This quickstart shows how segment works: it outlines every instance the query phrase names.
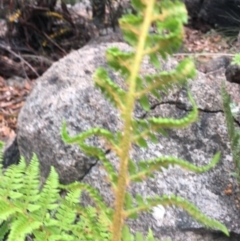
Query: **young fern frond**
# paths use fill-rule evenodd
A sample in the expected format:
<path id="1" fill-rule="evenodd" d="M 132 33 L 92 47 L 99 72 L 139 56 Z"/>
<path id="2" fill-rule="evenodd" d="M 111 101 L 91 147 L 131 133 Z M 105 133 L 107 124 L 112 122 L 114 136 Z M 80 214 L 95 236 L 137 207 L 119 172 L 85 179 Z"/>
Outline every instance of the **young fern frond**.
<path id="1" fill-rule="evenodd" d="M 94 134 L 99 136 L 101 137 L 105 137 L 108 142 L 109 146 L 112 146 L 112 149 L 118 149 L 118 147 L 115 142 L 115 138 L 112 133 L 106 130 L 98 128 L 92 129 L 89 131 L 84 132 L 74 137 L 70 137 L 67 132 L 67 129 L 66 122 L 64 122 L 62 128 L 62 138 L 65 142 L 69 144 L 72 143 L 77 143 L 80 147 L 87 155 L 95 157 L 102 161 L 105 168 L 108 174 L 108 178 L 110 179 L 110 183 L 115 187 L 117 180 L 117 175 L 113 166 L 107 158 L 105 152 L 100 148 L 98 148 L 94 146 L 90 146 L 84 143 L 86 139 Z"/>
<path id="2" fill-rule="evenodd" d="M 124 212 L 127 217 L 140 212 L 149 210 L 150 207 L 154 207 L 159 205 L 166 206 L 176 206 L 181 208 L 186 211 L 195 219 L 199 222 L 210 228 L 212 228 L 220 230 L 226 234 L 227 235 L 228 235 L 228 231 L 226 227 L 224 225 L 217 221 L 208 217 L 205 215 L 194 205 L 188 201 L 180 197 L 173 195 L 168 196 L 168 195 L 159 196 L 151 198 L 146 198 L 146 200 L 145 201 L 141 195 L 137 195 L 136 197 L 137 207 L 129 209 Z"/>
<path id="3" fill-rule="evenodd" d="M 210 163 L 204 166 L 199 167 L 184 160 L 173 157 L 168 156 L 164 157 L 159 157 L 155 159 L 151 160 L 145 160 L 139 161 L 136 166 L 136 164 L 132 163 L 130 173 L 131 173 L 130 178 L 131 181 L 140 181 L 145 178 L 152 175 L 154 171 L 162 171 L 162 168 L 167 168 L 171 165 L 176 165 L 181 167 L 184 169 L 194 172 L 198 173 L 202 173 L 207 171 L 213 168 L 218 162 L 220 158 L 220 154 L 218 151 L 217 155 L 216 153 L 210 162 Z"/>
<path id="4" fill-rule="evenodd" d="M 222 93 L 223 107 L 224 111 L 226 120 L 227 128 L 229 137 L 231 141 L 231 145 L 234 145 L 231 147 L 237 146 L 238 143 L 236 143 L 234 138 L 235 134 L 234 119 L 231 110 L 230 106 L 231 100 L 230 95 L 227 93 L 225 84 L 223 83 L 222 82 L 221 95 Z M 232 142 L 233 141 L 235 142 Z"/>
<path id="5" fill-rule="evenodd" d="M 126 97 L 126 92 L 113 82 L 109 77 L 107 71 L 103 68 L 99 68 L 96 73 L 95 84 L 96 86 L 100 88 L 100 89 L 105 95 L 114 105 L 116 107 L 120 109 L 121 110 L 123 110 L 124 102 L 124 101 Z"/>
<path id="6" fill-rule="evenodd" d="M 240 182 L 240 135 L 240 130 L 234 127 L 234 120 L 230 105 L 231 103 L 231 99 L 229 94 L 227 93 L 225 84 L 223 82 L 222 85 L 221 92 L 222 96 L 223 108 L 225 116 L 228 134 L 230 142 L 232 153 L 232 155 L 235 167 L 235 171 L 233 174 L 238 180 L 239 184 Z"/>
<path id="7" fill-rule="evenodd" d="M 96 128 L 86 131 L 74 137 L 70 137 L 67 132 L 67 126 L 65 121 L 64 121 L 61 132 L 62 134 L 62 138 L 67 144 L 76 143 L 81 147 L 79 148 L 83 149 L 86 154 L 90 156 L 94 156 L 97 157 L 105 155 L 102 149 L 92 146 L 87 145 L 84 143 L 86 139 L 94 135 L 98 136 L 105 139 L 109 146 L 114 149 L 118 149 L 118 147 L 115 142 L 115 138 L 114 134 L 107 130 L 106 129 Z"/>
<path id="8" fill-rule="evenodd" d="M 113 138 L 113 134 L 109 131 L 104 129 L 98 128 L 94 128 L 88 131 L 86 131 L 74 137 L 70 137 L 67 132 L 67 126 L 65 120 L 63 123 L 61 134 L 62 132 L 62 139 L 66 142 L 70 144 L 73 143 L 77 143 L 81 144 L 86 139 L 94 134 L 95 135 L 101 136 L 106 138 L 107 140 L 111 141 Z"/>
<path id="9" fill-rule="evenodd" d="M 169 128 L 167 129 L 183 128 L 194 122 L 197 118 L 198 116 L 198 112 L 197 107 L 190 93 L 189 91 L 188 95 L 190 101 L 192 105 L 192 111 L 186 116 L 180 119 L 166 118 L 155 117 L 142 120 L 133 120 L 133 127 L 134 125 L 133 132 L 134 134 L 132 138 L 132 143 L 136 143 L 142 147 L 147 147 L 146 143 L 145 143 L 144 139 L 148 138 L 153 139 L 153 142 L 156 142 L 155 138 L 153 133 L 155 132 L 164 133 L 164 129 Z"/>
<path id="10" fill-rule="evenodd" d="M 135 95 L 136 99 L 140 98 L 144 95 L 150 93 L 154 95 L 158 98 L 160 94 L 155 90 L 161 90 L 159 91 L 167 92 L 175 87 L 179 87 L 187 83 L 187 80 L 194 77 L 195 75 L 195 70 L 192 61 L 186 59 L 186 60 L 181 61 L 176 68 L 176 69 L 168 72 L 164 71 L 158 74 L 152 75 L 146 75 L 144 78 L 145 85 L 141 82 L 138 81 L 142 79 L 140 77 L 137 82 L 138 84 L 137 88 L 138 90 Z"/>

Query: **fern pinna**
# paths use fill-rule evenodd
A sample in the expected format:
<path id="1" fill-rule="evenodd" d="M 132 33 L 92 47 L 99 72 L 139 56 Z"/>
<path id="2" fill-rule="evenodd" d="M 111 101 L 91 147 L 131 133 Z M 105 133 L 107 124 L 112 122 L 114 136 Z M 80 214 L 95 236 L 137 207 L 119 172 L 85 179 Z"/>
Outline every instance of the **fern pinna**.
<path id="1" fill-rule="evenodd" d="M 188 93 L 189 99 L 192 105 L 192 110 L 188 115 L 181 119 L 159 118 L 150 118 L 142 120 L 135 119 L 133 113 L 136 102 L 139 102 L 144 110 L 148 111 L 150 107 L 148 96 L 152 95 L 159 99 L 161 92 L 166 92 L 176 86 L 180 86 L 184 84 L 195 75 L 195 69 L 193 64 L 189 59 L 181 61 L 175 69 L 169 72 L 164 71 L 154 75 L 139 76 L 142 59 L 149 56 L 150 61 L 156 68 L 160 68 L 159 56 L 165 59 L 180 47 L 183 34 L 183 25 L 187 20 L 187 15 L 186 10 L 183 4 L 177 1 L 131 0 L 132 4 L 138 14 L 125 16 L 119 21 L 125 39 L 133 48 L 133 52 L 122 52 L 117 47 L 109 49 L 106 54 L 107 61 L 110 67 L 121 74 L 125 80 L 127 90 L 123 89 L 111 80 L 107 71 L 103 68 L 99 68 L 94 75 L 95 84 L 109 100 L 119 111 L 123 122 L 123 129 L 116 133 L 112 133 L 105 129 L 97 128 L 91 129 L 74 137 L 70 137 L 67 132 L 67 124 L 64 123 L 62 133 L 63 140 L 67 143 L 78 143 L 79 147 L 89 156 L 94 156 L 101 160 L 107 172 L 109 182 L 111 183 L 115 198 L 114 210 L 109 231 L 112 235 L 110 239 L 115 241 L 126 240 L 134 240 L 128 229 L 124 225 L 125 220 L 130 217 L 136 217 L 139 212 L 144 211 L 150 211 L 154 206 L 161 205 L 165 206 L 170 205 L 180 206 L 184 209 L 198 221 L 209 227 L 221 230 L 228 235 L 226 227 L 218 222 L 207 217 L 200 212 L 195 206 L 175 195 L 144 199 L 140 196 L 134 200 L 130 193 L 126 193 L 126 188 L 133 182 L 142 180 L 149 176 L 151 177 L 154 171 L 159 170 L 170 165 L 178 165 L 188 170 L 200 173 L 206 171 L 215 166 L 221 156 L 218 152 L 206 167 L 198 167 L 188 163 L 184 160 L 172 157 L 161 157 L 151 160 L 144 160 L 137 164 L 130 158 L 131 145 L 136 144 L 142 147 L 147 147 L 147 139 L 151 141 L 157 141 L 156 135 L 163 132 L 165 128 L 183 128 L 196 121 L 198 113 L 196 104 L 192 98 L 190 93 Z M 104 138 L 119 159 L 119 170 L 116 174 L 112 165 L 105 155 L 104 151 L 94 146 L 89 146 L 85 141 L 93 135 Z M 151 26 L 155 26 L 155 33 L 149 35 L 149 30 Z"/>
<path id="2" fill-rule="evenodd" d="M 230 142 L 232 153 L 232 155 L 235 167 L 235 171 L 232 175 L 237 178 L 239 185 L 240 183 L 240 133 L 239 129 L 235 127 L 233 114 L 231 108 L 231 104 L 232 104 L 230 96 L 227 92 L 226 89 L 225 83 L 223 81 L 221 91 L 223 106 L 226 122 L 227 127 L 228 135 Z M 240 57 L 238 56 L 237 56 L 238 58 Z"/>

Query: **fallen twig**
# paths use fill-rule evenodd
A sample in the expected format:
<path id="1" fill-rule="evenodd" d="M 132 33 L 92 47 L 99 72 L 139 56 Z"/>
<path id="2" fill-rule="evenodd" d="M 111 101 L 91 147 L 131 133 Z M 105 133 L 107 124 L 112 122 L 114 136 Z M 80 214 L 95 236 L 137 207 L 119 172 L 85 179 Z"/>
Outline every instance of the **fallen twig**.
<path id="1" fill-rule="evenodd" d="M 10 46 L 4 45 L 0 43 L 0 48 L 1 48 L 7 51 L 13 55 L 14 56 L 18 58 L 25 64 L 35 73 L 38 78 L 39 76 L 39 75 L 31 65 L 26 61 L 18 54 L 17 54 L 13 51 L 12 51 Z"/>

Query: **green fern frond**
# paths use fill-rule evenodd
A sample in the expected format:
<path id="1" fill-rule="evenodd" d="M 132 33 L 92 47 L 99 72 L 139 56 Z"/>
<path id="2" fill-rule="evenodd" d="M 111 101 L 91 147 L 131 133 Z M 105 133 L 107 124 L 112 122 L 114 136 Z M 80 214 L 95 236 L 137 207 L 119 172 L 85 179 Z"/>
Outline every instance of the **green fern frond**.
<path id="1" fill-rule="evenodd" d="M 148 55 L 154 53 L 158 53 L 165 57 L 178 49 L 180 45 L 183 34 L 183 23 L 186 23 L 187 20 L 186 15 L 186 8 L 182 5 L 177 2 L 172 3 L 168 1 L 166 4 L 163 0 L 161 3 L 156 3 L 153 15 L 147 17 L 151 18 L 151 22 L 156 22 L 158 34 L 152 34 L 147 36 L 146 43 L 146 49 L 144 55 Z M 139 14 L 138 16 L 130 15 L 124 16 L 119 22 L 120 26 L 123 31 L 125 40 L 132 46 L 137 46 L 141 34 L 144 16 Z M 143 4 L 139 1 L 138 3 L 134 4 L 140 6 Z M 179 17 L 172 17 L 177 16 Z M 166 33 L 163 35 L 161 34 Z"/>
<path id="2" fill-rule="evenodd" d="M 182 61 L 181 61 L 176 68 L 177 69 L 168 72 L 164 71 L 158 74 L 152 75 L 148 75 L 144 76 L 146 85 L 142 85 L 142 89 L 141 86 L 138 80 L 138 88 L 141 91 L 137 91 L 135 95 L 137 99 L 138 98 L 142 97 L 141 96 L 146 94 L 150 92 L 154 95 L 156 95 L 156 90 L 162 91 L 166 93 L 174 87 L 180 87 L 185 84 L 187 83 L 187 81 L 195 76 L 196 72 L 193 64 L 191 60 L 186 59 Z"/>
<path id="3" fill-rule="evenodd" d="M 12 222 L 11 227 L 11 232 L 10 232 L 8 237 L 8 241 L 17 241 L 15 240 L 21 241 L 25 241 L 25 238 L 27 234 L 31 234 L 32 233 L 34 229 L 36 229 L 40 227 L 42 223 L 38 221 L 34 220 L 28 218 L 28 215 L 21 213 L 23 214 L 18 214 L 17 218 Z"/>
<path id="4" fill-rule="evenodd" d="M 2 220 L 6 220 L 14 214 L 19 213 L 17 212 L 21 212 L 21 209 L 20 209 L 16 207 L 12 207 L 11 203 L 4 200 L 0 200 L 0 219 Z"/>
<path id="5" fill-rule="evenodd" d="M 0 240 L 3 241 L 5 237 L 9 231 L 10 220 L 6 220 L 8 221 L 5 221 L 1 223 L 0 224 Z"/>
<path id="6" fill-rule="evenodd" d="M 54 168 L 52 166 L 50 172 L 50 173 L 43 187 L 42 187 L 38 201 L 38 203 L 41 207 L 41 209 L 39 211 L 39 218 L 43 221 L 46 214 L 49 210 L 53 210 L 57 208 L 58 206 L 57 202 L 55 201 L 59 199 L 59 184 L 58 175 Z"/>
<path id="7" fill-rule="evenodd" d="M 235 64 L 240 65 L 240 54 L 238 53 L 239 54 L 235 54 L 233 58 L 231 63 L 232 65 Z"/>
<path id="8" fill-rule="evenodd" d="M 130 216 L 141 211 L 148 211 L 153 207 L 158 205 L 167 206 L 175 206 L 180 207 L 184 210 L 188 212 L 194 219 L 208 227 L 211 228 L 222 231 L 224 233 L 229 237 L 229 233 L 227 229 L 224 225 L 217 221 L 208 217 L 201 212 L 197 207 L 188 201 L 180 197 L 174 195 L 168 196 L 169 195 L 164 195 L 160 197 L 159 196 L 152 198 L 146 198 L 146 200 L 144 200 L 142 196 L 138 195 L 136 197 L 137 207 L 126 211 L 125 215 Z"/>
<path id="9" fill-rule="evenodd" d="M 191 95 L 188 91 L 188 96 L 190 101 L 192 105 L 192 109 L 187 116 L 184 117 L 180 119 L 166 118 L 156 118 L 158 117 L 149 118 L 145 120 L 134 120 L 132 121 L 133 131 L 135 135 L 133 135 L 132 140 L 133 143 L 136 143 L 142 147 L 146 147 L 146 143 L 144 139 L 150 137 L 150 139 L 156 142 L 156 139 L 154 134 L 152 133 L 157 132 L 162 133 L 164 129 L 184 128 L 185 127 L 197 120 L 198 114 L 198 110 L 196 104 Z"/>
<path id="10" fill-rule="evenodd" d="M 235 135 L 234 118 L 233 118 L 230 106 L 231 100 L 230 95 L 227 93 L 225 84 L 223 83 L 222 82 L 221 95 L 222 93 L 223 107 L 224 111 L 226 120 L 227 128 L 229 137 L 231 140 L 231 145 L 233 140 Z M 234 146 L 238 144 L 233 142 Z"/>
<path id="11" fill-rule="evenodd" d="M 76 219 L 76 225 L 74 225 L 72 229 L 71 227 L 72 234 L 77 238 L 74 240 L 90 240 L 88 241 L 94 240 L 99 241 L 103 240 L 106 241 L 111 240 L 111 233 L 109 232 L 109 228 L 110 224 L 109 221 L 106 221 L 106 218 L 101 217 L 101 213 L 99 214 L 98 210 L 90 206 L 86 207 L 78 206 L 76 206 L 76 211 L 79 215 L 79 218 Z"/>
<path id="12" fill-rule="evenodd" d="M 144 238 L 142 234 L 138 232 L 135 235 L 130 232 L 129 227 L 125 225 L 123 228 L 122 233 L 122 240 L 127 241 L 162 241 L 158 239 L 155 239 L 154 237 L 151 229 L 149 229 L 148 233 L 146 238 Z M 169 239 L 168 241 L 170 241 Z"/>
<path id="13" fill-rule="evenodd" d="M 120 72 L 120 74 L 126 78 L 126 82 L 127 80 L 131 73 L 131 67 L 135 56 L 134 52 L 123 52 L 116 47 L 111 47 L 113 48 L 109 48 L 106 52 L 106 56 L 107 62 L 110 67 L 116 71 Z"/>
<path id="14" fill-rule="evenodd" d="M 23 185 L 22 185 L 20 190 L 19 190 L 22 195 L 21 198 L 21 208 L 23 208 L 26 210 L 33 211 L 33 209 L 37 208 L 37 209 L 41 207 L 37 206 L 39 207 L 33 207 L 36 205 L 32 204 L 37 201 L 39 198 L 39 189 L 40 185 L 39 176 L 39 163 L 35 154 L 34 154 L 31 161 L 27 167 L 27 168 L 24 174 Z"/>
<path id="15" fill-rule="evenodd" d="M 9 232 L 7 241 L 25 240 L 27 235 L 33 234 L 36 241 L 44 240 L 48 241 L 57 240 L 69 241 L 84 240 L 109 241 L 111 237 L 110 227 L 112 222 L 113 210 L 105 205 L 97 191 L 90 186 L 82 183 L 73 184 L 68 187 L 59 184 L 57 174 L 52 166 L 49 176 L 42 188 L 40 187 L 39 164 L 35 155 L 34 155 L 28 167 L 22 157 L 19 165 L 11 165 L 5 172 L 0 174 L 0 192 L 0 218 L 1 222 L 0 227 L 0 235 L 5 238 L 5 235 Z M 84 189 L 95 202 L 96 207 L 90 207 L 84 208 L 79 204 L 80 200 L 80 194 Z M 59 187 L 69 190 L 64 197 L 60 198 L 59 191 Z"/>
<path id="16" fill-rule="evenodd" d="M 230 105 L 231 103 L 231 99 L 229 94 L 227 93 L 225 83 L 224 85 L 224 81 L 222 84 L 221 91 L 223 106 L 227 127 L 228 134 L 230 142 L 232 153 L 232 155 L 235 167 L 235 173 L 232 174 L 237 178 L 239 183 L 240 183 L 240 137 L 240 133 L 239 129 L 235 128 L 234 124 L 234 120 Z"/>
<path id="17" fill-rule="evenodd" d="M 95 204 L 99 210 L 108 210 L 107 206 L 106 205 L 103 200 L 102 196 L 100 195 L 98 191 L 91 186 L 85 183 L 78 182 L 74 182 L 74 183 L 67 185 L 60 185 L 60 188 L 66 190 L 73 191 L 77 189 L 77 190 L 79 189 L 86 192 L 91 198 L 95 203 Z"/>
<path id="18" fill-rule="evenodd" d="M 74 143 L 80 143 L 84 141 L 88 138 L 94 135 L 96 135 L 104 137 L 108 140 L 110 141 L 113 139 L 113 135 L 110 131 L 100 128 L 94 128 L 90 130 L 83 132 L 78 135 L 77 135 L 74 137 L 70 137 L 67 132 L 67 126 L 66 121 L 64 121 L 62 127 L 62 132 L 61 130 L 62 138 L 65 142 L 69 144 Z"/>
<path id="19" fill-rule="evenodd" d="M 22 181 L 24 174 L 24 169 L 19 168 L 15 165 L 12 165 L 12 166 L 8 168 L 0 178 L 0 196 L 2 200 L 5 200 L 7 198 L 14 199 L 21 198 L 22 194 L 19 192 L 18 191 L 22 188 L 23 184 Z"/>
<path id="20" fill-rule="evenodd" d="M 64 232 L 68 232 L 70 229 L 73 233 L 74 227 L 74 223 L 77 217 L 76 208 L 77 204 L 78 206 L 80 201 L 79 199 L 81 195 L 81 190 L 77 189 L 74 190 L 69 192 L 68 192 L 66 196 L 62 201 L 58 207 L 55 216 L 58 222 L 59 231 L 60 233 Z"/>
<path id="21" fill-rule="evenodd" d="M 107 130 L 99 128 L 95 128 L 88 131 L 82 132 L 81 134 L 74 137 L 70 137 L 67 132 L 67 128 L 66 123 L 65 121 L 62 126 L 62 132 L 61 130 L 62 135 L 62 139 L 67 143 L 75 143 L 79 144 L 80 147 L 87 155 L 95 157 L 102 161 L 106 170 L 108 174 L 108 178 L 109 178 L 113 187 L 116 185 L 117 180 L 117 176 L 114 169 L 112 164 L 111 163 L 107 158 L 104 151 L 100 148 L 94 146 L 90 146 L 84 143 L 85 140 L 93 135 L 98 135 L 102 137 L 106 138 L 107 141 L 109 141 L 113 148 L 118 148 L 114 140 L 116 139 L 112 133 Z"/>
<path id="22" fill-rule="evenodd" d="M 106 70 L 102 68 L 99 68 L 95 73 L 94 77 L 95 84 L 101 91 L 105 96 L 108 99 L 114 104 L 114 106 L 121 110 L 123 110 L 126 96 L 126 92 L 123 90 L 118 86 L 110 79 Z"/>
<path id="23" fill-rule="evenodd" d="M 103 137 L 110 146 L 118 148 L 115 144 L 114 140 L 115 140 L 114 134 L 107 130 L 102 128 L 93 128 L 80 134 L 73 137 L 70 137 L 68 134 L 67 129 L 67 125 L 65 121 L 64 120 L 62 127 L 61 133 L 63 141 L 64 141 L 69 144 L 76 143 L 83 149 L 85 153 L 91 156 L 102 156 L 104 152 L 99 148 L 92 146 L 91 146 L 84 144 L 85 140 L 90 137 L 95 135 L 101 137 Z"/>
<path id="24" fill-rule="evenodd" d="M 219 152 L 211 159 L 210 163 L 204 166 L 199 167 L 184 160 L 173 157 L 159 157 L 153 160 L 145 160 L 138 162 L 137 166 L 138 165 L 139 169 L 137 172 L 136 168 L 137 170 L 136 166 L 134 171 L 132 167 L 132 169 L 130 179 L 132 181 L 139 181 L 146 178 L 147 177 L 152 175 L 154 171 L 161 171 L 163 167 L 164 168 L 168 168 L 171 165 L 176 165 L 181 167 L 184 169 L 194 172 L 198 173 L 202 173 L 207 171 L 213 168 L 219 162 L 220 158 L 220 152 Z"/>

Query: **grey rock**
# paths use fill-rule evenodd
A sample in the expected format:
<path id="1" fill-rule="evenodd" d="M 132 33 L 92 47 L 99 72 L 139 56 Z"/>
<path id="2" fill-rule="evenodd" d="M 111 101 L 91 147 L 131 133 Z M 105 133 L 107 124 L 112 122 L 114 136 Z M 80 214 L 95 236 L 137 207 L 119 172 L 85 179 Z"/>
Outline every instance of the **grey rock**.
<path id="1" fill-rule="evenodd" d="M 204 73 L 214 72 L 220 69 L 221 68 L 222 68 L 226 69 L 229 65 L 231 61 L 231 58 L 227 56 L 219 56 L 221 57 L 216 57 L 207 62 L 204 67 Z"/>
<path id="2" fill-rule="evenodd" d="M 15 76 L 15 75 L 11 77 L 6 80 L 6 84 L 9 86 L 17 87 L 20 88 L 24 88 L 26 84 L 27 80 L 26 79 L 19 76 Z"/>
<path id="3" fill-rule="evenodd" d="M 13 164 L 17 164 L 19 162 L 20 158 L 20 154 L 18 146 L 17 138 L 15 137 L 7 143 L 6 144 L 4 147 L 3 156 L 3 167 L 6 168 L 11 165 Z"/>
<path id="4" fill-rule="evenodd" d="M 239 65 L 235 64 L 232 65 L 232 64 L 228 66 L 225 73 L 226 77 L 226 79 L 230 82 L 240 84 L 240 69 Z"/>
<path id="5" fill-rule="evenodd" d="M 235 204 L 239 191 L 236 181 L 230 174 L 234 170 L 229 145 L 224 117 L 222 111 L 220 92 L 222 77 L 209 80 L 204 73 L 198 73 L 197 78 L 188 84 L 199 108 L 199 120 L 184 130 L 171 130 L 168 137 L 158 136 L 158 144 L 149 143 L 149 149 L 144 149 L 134 146 L 131 155 L 134 160 L 150 159 L 164 155 L 169 155 L 178 157 L 200 166 L 206 165 L 217 151 L 221 151 L 222 155 L 220 163 L 212 170 L 203 174 L 196 174 L 174 167 L 155 174 L 155 178 L 149 179 L 140 184 L 135 184 L 128 189 L 134 196 L 138 193 L 145 197 L 173 193 L 187 199 L 192 202 L 205 214 L 220 221 L 226 225 L 231 233 L 231 237 L 227 238 L 223 234 L 207 229 L 195 221 L 183 211 L 174 207 L 165 209 L 160 216 L 157 212 L 141 214 L 137 220 L 129 221 L 132 230 L 146 233 L 149 227 L 153 229 L 156 237 L 163 239 L 168 238 L 178 241 L 187 241 L 240 240 L 240 211 Z M 131 49 L 127 44 L 121 43 L 107 43 L 98 45 L 93 44 L 73 52 L 56 63 L 39 79 L 21 111 L 18 121 L 18 142 L 20 153 L 29 161 L 34 151 L 39 158 L 43 179 L 48 175 L 50 166 L 53 165 L 59 173 L 61 182 L 66 183 L 79 180 L 89 183 L 100 191 L 107 203 L 112 204 L 113 200 L 101 163 L 94 159 L 86 156 L 80 151 L 77 145 L 67 145 L 62 142 L 60 132 L 62 121 L 66 120 L 70 135 L 75 135 L 92 127 L 103 127 L 115 132 L 122 125 L 117 112 L 94 86 L 92 76 L 96 68 L 102 66 L 107 67 L 105 59 L 105 51 L 107 47 L 116 46 L 127 52 Z M 158 116 L 179 118 L 185 116 L 189 111 L 191 107 L 186 97 L 186 86 L 179 90 L 174 90 L 167 96 L 163 96 L 162 101 L 150 98 L 152 108 L 150 112 L 146 114 L 137 104 L 135 112 L 135 116 L 139 118 L 145 118 L 149 116 Z M 155 73 L 156 71 L 145 58 L 141 69 L 141 73 Z M 111 77 L 115 82 L 124 87 L 123 81 L 118 73 L 114 73 L 108 68 Z M 107 153 L 108 148 L 102 140 L 93 137 L 89 143 L 105 148 Z M 172 59 L 161 66 L 165 70 L 172 69 L 177 63 Z M 111 151 L 107 155 L 117 170 L 119 162 Z M 230 183 L 232 187 L 232 195 L 225 195 L 224 191 Z M 83 197 L 83 203 L 89 204 L 88 197 Z"/>

